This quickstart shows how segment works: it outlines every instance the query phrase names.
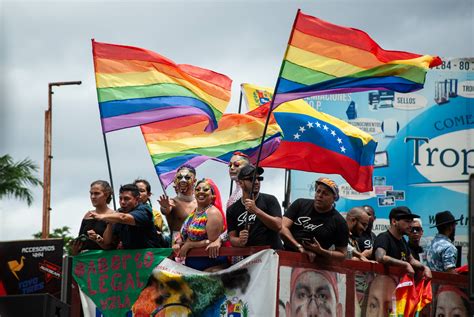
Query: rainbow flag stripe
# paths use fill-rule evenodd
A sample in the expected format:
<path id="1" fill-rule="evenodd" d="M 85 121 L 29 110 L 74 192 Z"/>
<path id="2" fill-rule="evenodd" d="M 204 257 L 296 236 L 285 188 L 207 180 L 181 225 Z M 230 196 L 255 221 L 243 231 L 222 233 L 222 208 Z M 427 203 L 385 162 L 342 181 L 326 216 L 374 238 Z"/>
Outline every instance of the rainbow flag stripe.
<path id="1" fill-rule="evenodd" d="M 94 65 L 98 99 L 103 131 L 107 132 L 164 120 L 198 115 L 207 120 L 206 131 L 211 131 L 215 129 L 230 100 L 232 80 L 226 76 L 209 70 L 190 65 L 178 64 L 154 52 L 135 47 L 96 42 L 92 39 Z"/>
<path id="2" fill-rule="evenodd" d="M 240 151 L 246 153 L 252 162 L 256 161 L 258 148 L 260 144 L 265 122 L 269 107 L 269 103 L 246 114 L 224 114 L 219 122 L 218 128 L 211 133 L 207 133 L 202 130 L 208 123 L 199 116 L 189 116 L 185 127 L 179 118 L 140 126 L 140 127 L 157 173 L 166 187 L 173 181 L 176 171 L 181 165 L 186 164 L 196 167 L 210 159 L 217 161 L 228 163 L 234 151 Z M 279 144 L 281 135 L 281 130 L 272 116 L 266 133 L 264 147 L 262 151 L 262 158 L 266 157 L 275 151 Z"/>
<path id="3" fill-rule="evenodd" d="M 404 93 L 422 89 L 425 79 L 426 71 L 430 68 L 441 64 L 441 58 L 398 51 L 388 51 L 383 49 L 364 32 L 356 29 L 335 25 L 305 14 L 298 11 L 281 70 L 277 85 L 274 107 L 286 101 L 324 94 L 345 93 L 370 90 L 391 90 Z"/>

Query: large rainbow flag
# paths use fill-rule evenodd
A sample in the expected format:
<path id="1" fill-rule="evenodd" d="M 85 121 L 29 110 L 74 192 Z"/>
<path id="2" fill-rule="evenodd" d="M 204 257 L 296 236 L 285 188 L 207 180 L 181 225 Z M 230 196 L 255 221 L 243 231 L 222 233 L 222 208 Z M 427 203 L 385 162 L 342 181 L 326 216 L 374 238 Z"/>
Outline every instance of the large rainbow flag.
<path id="1" fill-rule="evenodd" d="M 253 163 L 256 159 L 270 103 L 245 114 L 224 114 L 219 122 L 218 128 L 210 134 L 202 130 L 208 122 L 197 116 L 191 116 L 187 118 L 187 124 L 183 126 L 179 118 L 140 126 L 157 173 L 165 187 L 173 181 L 176 171 L 181 165 L 186 164 L 196 167 L 210 159 L 224 162 L 228 162 L 235 151 L 241 151 L 248 155 Z M 262 155 L 263 159 L 275 151 L 279 144 L 281 135 L 281 130 L 272 116 L 266 133 Z"/>
<path id="2" fill-rule="evenodd" d="M 280 106 L 272 112 L 284 135 L 279 147 L 273 154 L 262 161 L 259 165 L 263 167 L 269 167 L 282 168 L 330 174 L 339 174 L 356 190 L 360 192 L 372 191 L 372 179 L 375 151 L 377 144 L 371 135 L 357 128 L 342 120 L 316 110 L 301 99 L 299 102 L 289 102 Z"/>
<path id="3" fill-rule="evenodd" d="M 222 116 L 230 100 L 232 80 L 224 75 L 205 69 L 190 65 L 178 64 L 154 52 L 137 47 L 118 45 L 96 42 L 92 40 L 94 64 L 98 98 L 103 131 L 108 132 L 158 121 L 191 116 L 198 116 L 208 121 L 202 128 L 211 131 L 217 128 L 217 122 Z"/>
<path id="4" fill-rule="evenodd" d="M 356 29 L 335 25 L 305 14 L 298 11 L 292 31 L 277 83 L 274 107 L 284 102 L 316 95 L 343 93 L 371 90 L 391 90 L 404 93 L 421 89 L 425 80 L 426 71 L 430 68 L 441 64 L 441 58 L 398 51 L 388 51 L 383 49 L 364 32 Z"/>

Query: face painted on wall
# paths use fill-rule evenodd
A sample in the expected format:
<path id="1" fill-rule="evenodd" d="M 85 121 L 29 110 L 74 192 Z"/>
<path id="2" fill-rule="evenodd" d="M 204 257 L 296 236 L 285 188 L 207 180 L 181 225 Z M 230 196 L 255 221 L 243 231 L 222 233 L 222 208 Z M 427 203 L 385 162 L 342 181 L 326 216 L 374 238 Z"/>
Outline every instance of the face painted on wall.
<path id="1" fill-rule="evenodd" d="M 192 173 L 189 169 L 185 168 L 183 168 L 177 172 L 174 180 L 174 184 L 177 193 L 185 194 L 186 195 L 190 195 L 195 182 L 196 182 L 194 173 Z"/>
<path id="2" fill-rule="evenodd" d="M 307 271 L 298 276 L 297 280 L 294 287 L 291 291 L 290 301 L 287 305 L 286 315 L 293 317 L 305 316 L 306 317 L 327 317 L 338 316 L 337 299 L 331 284 L 323 275 L 313 271 Z"/>
<path id="3" fill-rule="evenodd" d="M 243 167 L 248 164 L 247 160 L 244 158 L 238 155 L 233 155 L 228 165 L 229 169 L 229 175 L 232 181 L 233 180 L 237 180 L 238 173 L 239 173 L 242 168 Z"/>

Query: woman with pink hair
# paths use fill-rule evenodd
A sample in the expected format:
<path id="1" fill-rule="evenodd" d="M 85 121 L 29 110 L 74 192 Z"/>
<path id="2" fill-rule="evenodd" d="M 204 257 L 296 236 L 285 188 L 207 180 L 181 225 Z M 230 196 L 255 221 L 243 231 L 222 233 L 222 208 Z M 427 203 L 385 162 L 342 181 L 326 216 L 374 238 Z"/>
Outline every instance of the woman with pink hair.
<path id="1" fill-rule="evenodd" d="M 197 182 L 195 189 L 195 196 L 197 203 L 197 207 L 185 220 L 181 229 L 181 236 L 173 247 L 175 252 L 179 258 L 185 258 L 185 264 L 190 267 L 198 270 L 209 271 L 215 271 L 224 268 L 227 264 L 227 257 L 218 257 L 218 251 L 221 245 L 219 237 L 226 229 L 226 225 L 225 216 L 222 209 L 222 203 L 219 190 L 215 184 L 211 179 L 203 179 Z M 202 248 L 204 246 L 209 253 L 209 257 L 186 257 L 189 250 L 193 248 Z"/>

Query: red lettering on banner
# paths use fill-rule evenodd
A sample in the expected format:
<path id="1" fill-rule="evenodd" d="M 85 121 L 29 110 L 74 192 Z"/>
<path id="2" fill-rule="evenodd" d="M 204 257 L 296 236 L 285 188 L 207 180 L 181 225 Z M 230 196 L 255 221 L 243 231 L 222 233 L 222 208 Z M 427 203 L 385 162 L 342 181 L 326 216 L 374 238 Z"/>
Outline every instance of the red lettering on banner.
<path id="1" fill-rule="evenodd" d="M 135 259 L 134 259 L 136 263 L 136 268 L 139 269 L 142 267 L 142 262 L 140 262 L 141 253 L 137 253 L 135 256 Z"/>
<path id="2" fill-rule="evenodd" d="M 134 283 L 133 278 L 131 274 L 132 273 L 127 273 L 126 283 L 125 283 L 124 287 L 124 291 L 128 289 L 129 287 L 134 288 Z"/>
<path id="3" fill-rule="evenodd" d="M 116 273 L 112 275 L 111 282 L 111 286 L 112 290 L 117 291 L 121 291 L 122 289 L 122 282 L 115 283 L 115 279 L 117 278 L 119 279 L 123 276 L 120 273 Z"/>
<path id="4" fill-rule="evenodd" d="M 132 258 L 133 257 L 129 254 L 126 254 L 122 256 L 122 265 L 124 270 L 128 269 L 127 268 L 127 260 Z"/>
<path id="5" fill-rule="evenodd" d="M 148 268 L 152 265 L 154 260 L 154 256 L 152 252 L 149 251 L 145 253 L 144 258 L 144 266 Z"/>
<path id="6" fill-rule="evenodd" d="M 87 285 L 88 293 L 89 295 L 93 295 L 97 294 L 97 291 L 93 289 L 92 289 L 91 285 L 91 281 L 90 274 L 87 279 Z"/>
<path id="7" fill-rule="evenodd" d="M 101 311 L 105 311 L 107 308 L 107 301 L 108 303 L 109 298 L 108 298 L 104 300 L 100 300 L 101 310 Z"/>
<path id="8" fill-rule="evenodd" d="M 101 277 L 100 275 L 99 282 L 99 292 L 101 293 L 105 293 L 109 290 L 106 288 L 104 288 L 105 284 L 105 281 L 104 280 L 108 279 L 108 275 L 102 275 Z"/>
<path id="9" fill-rule="evenodd" d="M 138 271 L 134 272 L 136 273 L 136 287 L 138 288 L 142 288 L 144 285 L 145 284 L 141 282 L 140 279 L 139 273 Z"/>
<path id="10" fill-rule="evenodd" d="M 112 270 L 119 270 L 120 268 L 120 264 L 121 264 L 120 260 L 120 256 L 116 255 L 114 255 L 111 260 L 111 266 Z"/>
<path id="11" fill-rule="evenodd" d="M 98 261 L 98 269 L 100 274 L 106 273 L 108 269 L 107 259 L 105 258 L 99 258 Z"/>
<path id="12" fill-rule="evenodd" d="M 94 261 L 91 260 L 89 263 L 88 270 L 88 274 L 89 276 L 92 271 L 95 275 L 97 273 L 96 270 L 95 266 Z"/>
<path id="13" fill-rule="evenodd" d="M 74 273 L 79 277 L 82 277 L 84 275 L 85 271 L 85 264 L 82 262 L 78 262 L 74 269 Z"/>
<path id="14" fill-rule="evenodd" d="M 129 295 L 125 295 L 124 301 L 120 306 L 120 308 L 125 308 L 130 307 L 130 300 L 128 296 Z"/>

